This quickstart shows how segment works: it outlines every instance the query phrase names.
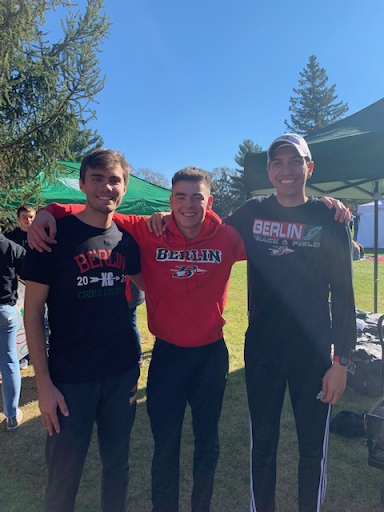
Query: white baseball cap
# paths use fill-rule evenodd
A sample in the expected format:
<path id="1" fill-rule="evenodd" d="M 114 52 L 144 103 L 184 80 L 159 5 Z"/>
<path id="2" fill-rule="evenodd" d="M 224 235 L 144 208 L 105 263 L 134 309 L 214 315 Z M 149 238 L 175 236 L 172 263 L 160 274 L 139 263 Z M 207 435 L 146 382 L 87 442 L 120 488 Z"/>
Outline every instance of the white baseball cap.
<path id="1" fill-rule="evenodd" d="M 299 154 L 301 156 L 311 161 L 312 157 L 307 143 L 303 137 L 299 135 L 291 133 L 287 133 L 279 137 L 274 140 L 269 147 L 267 153 L 267 165 L 268 165 L 275 151 L 279 148 L 286 146 L 290 146 L 295 148 Z"/>

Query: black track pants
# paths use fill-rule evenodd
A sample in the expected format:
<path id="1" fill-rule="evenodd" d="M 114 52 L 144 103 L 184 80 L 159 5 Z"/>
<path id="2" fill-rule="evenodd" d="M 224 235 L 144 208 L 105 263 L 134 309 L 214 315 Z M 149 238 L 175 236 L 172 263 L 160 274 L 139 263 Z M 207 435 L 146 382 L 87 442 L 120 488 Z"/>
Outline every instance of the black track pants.
<path id="1" fill-rule="evenodd" d="M 192 512 L 209 512 L 215 471 L 219 455 L 218 427 L 228 370 L 228 352 L 223 339 L 203 347 L 184 348 L 173 345 L 162 340 L 156 339 L 149 371 L 147 391 L 147 404 L 154 441 L 154 453 L 152 465 L 152 490 L 153 512 L 177 512 L 179 508 L 179 458 L 182 427 L 187 401 L 191 408 L 195 446 L 193 472 Z"/>
<path id="2" fill-rule="evenodd" d="M 247 338 L 246 347 L 246 380 L 251 423 L 251 512 L 275 512 L 276 458 L 280 427 L 280 418 L 287 385 L 290 393 L 297 431 L 299 451 L 298 483 L 299 489 L 299 512 L 318 512 L 325 495 L 326 481 L 326 469 L 330 406 L 315 398 L 322 387 L 322 378 L 330 365 L 329 354 L 317 357 L 309 350 L 293 349 L 278 353 L 259 346 L 256 351 L 252 343 Z"/>

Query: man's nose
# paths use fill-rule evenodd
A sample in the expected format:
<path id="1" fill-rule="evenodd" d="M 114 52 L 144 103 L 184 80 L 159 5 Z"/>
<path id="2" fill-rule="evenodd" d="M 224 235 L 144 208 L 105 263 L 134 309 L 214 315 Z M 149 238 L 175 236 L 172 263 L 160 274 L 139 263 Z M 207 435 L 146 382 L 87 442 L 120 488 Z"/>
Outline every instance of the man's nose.
<path id="1" fill-rule="evenodd" d="M 289 162 L 285 162 L 283 165 L 283 171 L 286 172 L 290 172 L 292 170 L 293 166 L 294 165 Z"/>
<path id="2" fill-rule="evenodd" d="M 185 200 L 185 204 L 188 206 L 193 206 L 194 202 L 193 198 L 191 197 L 186 197 Z"/>

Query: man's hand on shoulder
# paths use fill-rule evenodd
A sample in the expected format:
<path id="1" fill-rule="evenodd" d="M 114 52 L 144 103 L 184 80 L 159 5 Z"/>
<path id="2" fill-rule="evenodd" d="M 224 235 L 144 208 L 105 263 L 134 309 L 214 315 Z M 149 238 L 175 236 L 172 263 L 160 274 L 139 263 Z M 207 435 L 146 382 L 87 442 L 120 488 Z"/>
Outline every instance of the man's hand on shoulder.
<path id="1" fill-rule="evenodd" d="M 319 200 L 329 209 L 335 208 L 335 214 L 334 218 L 341 223 L 349 225 L 351 218 L 351 213 L 344 204 L 340 201 L 331 197 L 324 196 Z"/>
<path id="2" fill-rule="evenodd" d="M 166 230 L 168 226 L 170 217 L 172 212 L 156 212 L 146 219 L 146 224 L 148 229 L 151 233 L 154 232 L 158 236 L 162 235 Z"/>
<path id="3" fill-rule="evenodd" d="M 57 231 L 55 218 L 47 211 L 41 208 L 37 213 L 35 218 L 28 230 L 27 234 L 28 244 L 31 249 L 35 249 L 40 252 L 46 251 L 51 252 L 51 247 L 47 244 L 57 244 L 55 238 Z M 49 230 L 47 235 L 46 228 Z"/>

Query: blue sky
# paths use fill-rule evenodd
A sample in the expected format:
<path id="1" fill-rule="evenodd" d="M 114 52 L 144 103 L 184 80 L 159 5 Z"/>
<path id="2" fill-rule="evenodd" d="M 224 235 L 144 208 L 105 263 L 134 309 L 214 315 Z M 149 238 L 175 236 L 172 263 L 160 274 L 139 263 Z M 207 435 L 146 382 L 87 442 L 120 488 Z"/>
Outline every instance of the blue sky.
<path id="1" fill-rule="evenodd" d="M 241 0 L 105 0 L 105 9 L 113 25 L 99 57 L 102 73 L 106 75 L 106 87 L 97 97 L 99 104 L 94 106 L 98 118 L 89 125 L 97 129 L 107 147 L 122 151 L 134 168 L 147 168 L 170 177 L 178 170 L 189 165 L 195 165 L 210 171 L 216 167 L 237 167 L 233 159 L 242 140 L 249 138 L 266 149 L 273 139 L 285 131 L 284 119 L 288 118 L 289 99 L 298 83 L 299 75 L 308 62 L 310 55 L 316 55 L 320 66 L 326 69 L 330 85 L 337 84 L 336 92 L 349 106 L 349 115 L 384 97 L 384 2 L 380 0 L 324 0 L 320 2 L 271 0 L 267 1 Z"/>

